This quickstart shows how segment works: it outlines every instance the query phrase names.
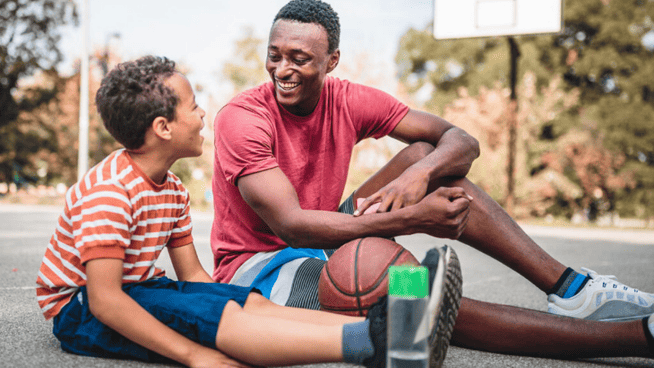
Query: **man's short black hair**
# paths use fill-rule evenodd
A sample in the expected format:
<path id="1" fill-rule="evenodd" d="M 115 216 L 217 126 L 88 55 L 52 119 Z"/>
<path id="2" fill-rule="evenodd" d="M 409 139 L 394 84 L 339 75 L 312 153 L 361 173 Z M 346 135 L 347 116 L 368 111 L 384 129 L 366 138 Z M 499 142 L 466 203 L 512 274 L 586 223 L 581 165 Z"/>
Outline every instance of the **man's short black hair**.
<path id="1" fill-rule="evenodd" d="M 96 106 L 105 126 L 111 135 L 127 149 L 138 149 L 145 143 L 145 134 L 155 118 L 160 116 L 174 121 L 178 97 L 173 89 L 166 85 L 165 81 L 176 72 L 175 63 L 165 57 L 145 56 L 137 60 L 121 63 L 105 76 L 96 95 Z"/>
<path id="2" fill-rule="evenodd" d="M 280 19 L 298 21 L 304 23 L 314 23 L 322 25 L 327 32 L 328 38 L 328 53 L 332 53 L 339 47 L 340 35 L 340 26 L 339 19 L 337 14 L 330 5 L 319 0 L 293 0 L 282 7 L 274 19 L 273 24 Z"/>

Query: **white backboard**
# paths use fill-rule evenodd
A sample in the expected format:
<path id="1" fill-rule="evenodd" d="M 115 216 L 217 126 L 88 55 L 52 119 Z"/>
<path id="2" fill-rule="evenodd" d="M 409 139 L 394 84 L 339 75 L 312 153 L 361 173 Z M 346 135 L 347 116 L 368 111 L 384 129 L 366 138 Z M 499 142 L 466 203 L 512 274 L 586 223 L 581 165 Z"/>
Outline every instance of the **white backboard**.
<path id="1" fill-rule="evenodd" d="M 433 36 L 437 39 L 467 38 L 512 35 L 557 33 L 561 31 L 563 20 L 563 0 L 434 0 L 434 17 Z"/>

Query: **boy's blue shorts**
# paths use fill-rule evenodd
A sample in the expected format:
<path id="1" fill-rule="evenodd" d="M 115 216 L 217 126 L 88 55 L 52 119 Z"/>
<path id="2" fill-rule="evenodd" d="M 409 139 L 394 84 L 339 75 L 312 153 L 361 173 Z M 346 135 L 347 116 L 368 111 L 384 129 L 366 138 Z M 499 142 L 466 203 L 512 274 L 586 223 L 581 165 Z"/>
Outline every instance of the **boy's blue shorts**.
<path id="1" fill-rule="evenodd" d="M 200 283 L 175 281 L 163 277 L 158 279 L 123 285 L 123 290 L 140 305 L 161 322 L 191 340 L 211 348 L 215 348 L 215 340 L 223 309 L 229 300 L 233 300 L 243 307 L 249 294 L 258 290 L 252 288 L 216 283 Z M 96 319 L 90 312 L 86 287 L 82 287 L 54 319 L 53 333 L 59 340 L 64 351 L 82 355 L 109 358 L 134 359 L 152 362 L 170 362 L 171 360 L 147 349 L 122 336 Z"/>

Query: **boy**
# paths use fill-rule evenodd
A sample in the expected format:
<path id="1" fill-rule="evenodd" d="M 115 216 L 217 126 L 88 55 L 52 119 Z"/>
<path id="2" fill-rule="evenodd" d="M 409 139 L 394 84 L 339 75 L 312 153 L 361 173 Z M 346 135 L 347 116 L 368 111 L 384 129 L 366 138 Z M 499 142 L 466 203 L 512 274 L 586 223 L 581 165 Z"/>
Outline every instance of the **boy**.
<path id="1" fill-rule="evenodd" d="M 215 283 L 200 265 L 193 243 L 188 194 L 179 179 L 168 170 L 177 159 L 201 155 L 204 111 L 196 104 L 191 85 L 183 75 L 176 71 L 174 61 L 148 56 L 118 66 L 105 77 L 96 96 L 98 110 L 107 129 L 125 148 L 114 152 L 87 173 L 66 195 L 66 205 L 46 252 L 38 276 L 37 298 L 46 319 L 54 318 L 54 333 L 65 351 L 83 355 L 158 361 L 174 360 L 188 366 L 211 366 L 284 365 L 342 361 L 380 367 L 385 365 L 386 307 L 384 298 L 372 308 L 367 319 L 278 306 L 261 296 L 256 289 Z M 168 250 L 179 281 L 167 279 L 154 263 L 165 246 Z M 441 363 L 452 331 L 450 324 L 432 344 L 437 365 Z M 442 264 L 429 270 L 442 272 L 432 290 L 433 295 L 439 295 L 445 268 Z M 456 315 L 458 301 L 442 307 L 444 313 Z M 431 312 L 438 315 L 442 304 L 440 300 Z"/>

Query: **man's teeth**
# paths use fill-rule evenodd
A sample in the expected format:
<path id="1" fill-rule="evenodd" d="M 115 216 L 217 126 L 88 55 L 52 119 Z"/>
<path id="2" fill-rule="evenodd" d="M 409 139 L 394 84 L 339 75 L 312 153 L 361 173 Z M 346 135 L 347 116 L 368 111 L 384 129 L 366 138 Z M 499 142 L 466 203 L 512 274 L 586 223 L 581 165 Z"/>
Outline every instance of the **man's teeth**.
<path id="1" fill-rule="evenodd" d="M 278 81 L 277 82 L 280 87 L 281 88 L 287 90 L 291 89 L 299 85 L 299 83 L 284 82 Z"/>

